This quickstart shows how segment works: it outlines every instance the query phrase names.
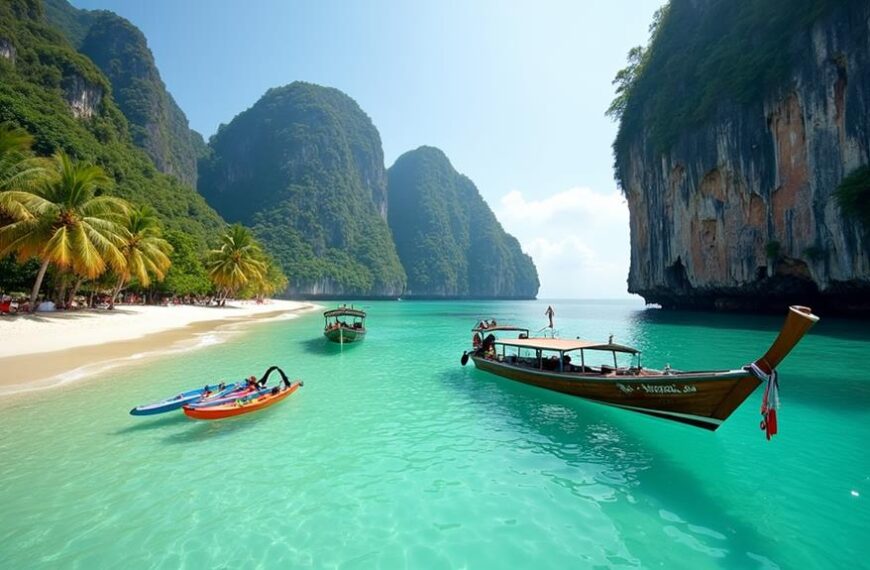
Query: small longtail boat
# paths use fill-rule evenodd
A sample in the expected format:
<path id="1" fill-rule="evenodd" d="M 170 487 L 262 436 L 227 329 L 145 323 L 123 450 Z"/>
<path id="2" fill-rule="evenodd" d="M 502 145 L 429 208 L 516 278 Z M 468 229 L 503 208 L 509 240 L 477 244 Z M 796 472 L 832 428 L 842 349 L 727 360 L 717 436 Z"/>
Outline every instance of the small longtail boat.
<path id="1" fill-rule="evenodd" d="M 331 341 L 341 344 L 357 342 L 364 340 L 366 333 L 365 323 L 366 313 L 360 309 L 348 308 L 342 305 L 342 307 L 324 312 L 325 325 L 324 326 L 324 336 Z"/>
<path id="2" fill-rule="evenodd" d="M 808 307 L 792 306 L 777 338 L 763 356 L 747 366 L 728 370 L 702 371 L 653 370 L 640 366 L 640 351 L 631 347 L 613 343 L 612 338 L 607 342 L 550 338 L 530 338 L 528 329 L 504 326 L 490 327 L 479 325 L 473 329 L 475 345 L 471 351 L 462 354 L 462 365 L 471 359 L 476 368 L 508 379 L 625 409 L 710 430 L 716 430 L 762 382 L 766 383 L 762 409 L 762 427 L 767 433 L 768 440 L 777 431 L 776 410 L 778 403 L 778 384 L 776 368 L 818 319 Z M 590 354 L 611 353 L 613 364 L 590 365 Z M 519 331 L 518 338 L 496 340 L 494 332 Z M 630 355 L 633 365 L 622 368 L 618 365 L 618 354 Z"/>
<path id="3" fill-rule="evenodd" d="M 179 409 L 188 404 L 199 401 L 205 398 L 214 397 L 219 397 L 243 388 L 245 384 L 244 381 L 227 385 L 223 383 L 215 385 L 209 385 L 184 392 L 172 397 L 153 403 L 138 406 L 130 410 L 130 414 L 136 416 L 144 416 L 160 414 Z"/>
<path id="4" fill-rule="evenodd" d="M 184 414 L 193 419 L 208 420 L 217 420 L 249 413 L 261 410 L 281 401 L 293 393 L 304 384 L 300 381 L 291 382 L 283 371 L 276 366 L 271 366 L 257 383 L 263 387 L 243 394 L 230 394 L 228 398 L 220 402 L 210 401 L 188 404 L 183 407 Z M 265 386 L 268 377 L 273 371 L 277 371 L 281 377 L 281 383 L 271 388 Z"/>

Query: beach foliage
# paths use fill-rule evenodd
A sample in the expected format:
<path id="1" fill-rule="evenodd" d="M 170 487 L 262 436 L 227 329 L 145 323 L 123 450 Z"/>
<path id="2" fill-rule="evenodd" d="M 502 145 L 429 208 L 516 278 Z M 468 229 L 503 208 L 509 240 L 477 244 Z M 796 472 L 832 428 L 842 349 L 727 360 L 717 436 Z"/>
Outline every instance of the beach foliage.
<path id="1" fill-rule="evenodd" d="M 146 153 L 134 144 L 131 123 L 117 105 L 111 82 L 94 62 L 75 48 L 62 33 L 46 21 L 42 3 L 37 0 L 0 1 L 0 39 L 11 45 L 14 55 L 8 58 L 0 57 L 0 122 L 14 125 L 26 131 L 32 138 L 32 149 L 38 156 L 50 156 L 60 149 L 69 156 L 101 167 L 114 184 L 106 192 L 134 203 L 153 206 L 165 228 L 184 231 L 195 238 L 202 252 L 226 225 L 220 217 L 191 186 L 160 172 Z"/>
<path id="2" fill-rule="evenodd" d="M 0 155 L 0 190 L 29 190 L 42 183 L 42 173 L 50 156 L 62 152 L 71 162 L 84 163 L 100 168 L 108 180 L 98 188 L 101 196 L 121 198 L 138 206 L 150 206 L 166 230 L 184 235 L 200 259 L 226 224 L 193 188 L 176 177 L 161 173 L 146 153 L 152 150 L 140 137 L 142 128 L 177 133 L 161 139 L 171 147 L 173 138 L 183 139 L 187 120 L 171 109 L 175 102 L 155 92 L 164 89 L 155 68 L 143 36 L 126 21 L 104 12 L 77 11 L 62 0 L 16 0 L 0 3 L 0 45 L 4 46 L 6 57 L 0 56 Z M 16 268 L 0 275 L 0 289 L 18 288 L 23 274 L 59 281 L 67 270 L 32 272 L 34 262 L 21 255 L 0 259 L 4 266 Z M 203 292 L 202 263 L 180 264 L 170 283 L 185 284 L 185 290 Z M 101 41 L 94 35 L 88 49 L 94 58 L 103 49 L 100 62 L 113 71 L 110 79 L 90 57 L 77 51 L 97 21 L 105 24 Z M 143 100 L 159 102 L 149 107 L 154 113 L 135 116 L 137 80 L 132 76 L 140 72 L 154 81 L 143 89 Z M 184 178 L 179 159 L 165 159 L 163 169 Z M 12 220 L 12 212 L 0 207 L 0 225 L 5 226 Z M 179 152 L 163 149 L 159 152 L 187 156 L 185 165 L 195 167 L 189 151 Z M 24 208 L 24 202 L 9 199 L 6 206 Z M 204 151 L 204 143 L 193 140 L 197 156 Z M 50 22 L 60 24 L 73 43 Z M 116 95 L 122 99 L 125 113 L 117 105 Z M 185 268 L 194 272 L 188 277 L 179 273 Z M 81 275 L 89 279 L 90 269 Z"/>
<path id="3" fill-rule="evenodd" d="M 113 305 L 116 297 L 124 285 L 134 279 L 140 287 L 150 287 L 152 280 L 162 281 L 171 265 L 170 255 L 173 247 L 163 238 L 161 225 L 158 216 L 152 207 L 146 206 L 130 207 L 121 221 L 122 239 L 120 247 L 124 260 L 123 266 L 117 270 L 118 279 L 109 305 Z"/>
<path id="4" fill-rule="evenodd" d="M 175 230 L 167 230 L 163 236 L 173 249 L 170 255 L 171 265 L 163 281 L 156 286 L 161 293 L 183 296 L 193 295 L 200 296 L 209 294 L 213 289 L 213 285 L 203 264 L 204 257 L 198 249 L 196 240 L 183 232 Z"/>
<path id="5" fill-rule="evenodd" d="M 31 151 L 32 137 L 24 130 L 8 124 L 0 125 L 0 192 L 12 190 L 28 190 L 44 178 L 47 172 L 47 162 L 34 156 Z M 3 205 L 0 201 L 0 216 L 4 215 Z M 12 216 L 16 212 L 6 211 L 5 215 Z M 14 207 L 14 204 L 10 204 L 6 207 Z"/>
<path id="6" fill-rule="evenodd" d="M 235 224 L 230 226 L 220 238 L 219 246 L 209 251 L 206 258 L 205 265 L 210 278 L 218 291 L 221 304 L 230 295 L 238 292 L 248 285 L 265 279 L 267 269 L 262 249 L 253 236 L 250 230 L 239 224 Z"/>
<path id="7" fill-rule="evenodd" d="M 8 190 L 2 193 L 3 210 L 12 213 L 12 221 L 0 227 L 0 258 L 13 253 L 23 260 L 37 258 L 41 265 L 31 295 L 31 304 L 35 303 L 45 272 L 50 264 L 61 270 L 65 270 L 86 278 L 96 278 L 109 268 L 119 271 L 124 271 L 125 259 L 120 248 L 123 244 L 123 230 L 121 221 L 130 208 L 126 201 L 106 194 L 98 195 L 98 190 L 109 188 L 111 181 L 100 167 L 82 162 L 76 162 L 63 152 L 58 152 L 53 158 L 51 168 L 43 181 L 30 190 Z"/>

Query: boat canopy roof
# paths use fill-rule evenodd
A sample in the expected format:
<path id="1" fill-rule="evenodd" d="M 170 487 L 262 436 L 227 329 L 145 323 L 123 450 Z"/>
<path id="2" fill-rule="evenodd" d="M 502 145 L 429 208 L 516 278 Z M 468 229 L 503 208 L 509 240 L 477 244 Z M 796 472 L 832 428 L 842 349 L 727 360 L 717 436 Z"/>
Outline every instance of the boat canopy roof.
<path id="1" fill-rule="evenodd" d="M 361 310 L 350 308 L 343 307 L 341 308 L 335 309 L 324 312 L 324 317 L 329 318 L 329 317 L 350 316 L 364 318 L 366 317 L 366 313 Z"/>
<path id="2" fill-rule="evenodd" d="M 543 337 L 541 338 L 532 338 L 514 339 L 496 340 L 494 344 L 539 350 L 546 350 L 562 352 L 567 352 L 579 350 L 591 350 L 608 351 L 633 354 L 641 352 L 633 347 L 611 343 L 613 342 L 600 342 L 577 339 L 560 339 Z"/>
<path id="3" fill-rule="evenodd" d="M 483 332 L 489 333 L 490 332 L 524 332 L 528 333 L 529 329 L 521 327 L 510 325 L 496 325 L 487 327 L 475 326 L 471 331 L 476 333 Z"/>

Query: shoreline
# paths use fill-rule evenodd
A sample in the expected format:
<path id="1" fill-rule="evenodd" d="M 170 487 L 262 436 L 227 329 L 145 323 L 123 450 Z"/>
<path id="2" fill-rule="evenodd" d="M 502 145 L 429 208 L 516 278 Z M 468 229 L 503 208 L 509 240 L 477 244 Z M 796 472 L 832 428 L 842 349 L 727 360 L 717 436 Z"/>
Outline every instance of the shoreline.
<path id="1" fill-rule="evenodd" d="M 15 321 L 0 322 L 0 338 L 4 339 L 4 347 L 0 349 L 0 399 L 70 384 L 113 368 L 131 365 L 220 343 L 223 339 L 215 339 L 213 333 L 221 333 L 227 336 L 245 331 L 257 324 L 293 318 L 320 308 L 317 304 L 291 301 L 275 301 L 266 305 L 228 306 L 224 308 L 190 307 L 175 319 L 160 319 L 154 314 L 160 310 L 173 311 L 175 307 L 141 307 L 148 310 L 120 312 L 88 312 L 53 315 L 55 322 L 34 322 L 39 316 L 15 330 Z M 96 327 L 104 325 L 108 330 L 88 338 L 79 323 L 69 323 L 77 317 L 90 318 L 89 325 Z M 61 341 L 51 337 L 64 333 L 78 335 L 68 339 L 64 346 L 56 348 Z M 121 338 L 105 338 L 108 334 L 119 332 L 123 326 Z M 9 334 L 18 336 L 11 342 L 7 342 Z M 20 348 L 21 354 L 9 353 Z M 37 341 L 51 339 L 42 345 Z"/>

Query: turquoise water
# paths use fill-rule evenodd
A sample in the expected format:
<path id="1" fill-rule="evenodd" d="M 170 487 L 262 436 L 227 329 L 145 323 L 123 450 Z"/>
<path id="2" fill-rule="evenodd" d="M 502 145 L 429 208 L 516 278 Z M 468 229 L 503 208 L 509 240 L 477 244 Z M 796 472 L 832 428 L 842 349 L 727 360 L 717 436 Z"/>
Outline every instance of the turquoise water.
<path id="1" fill-rule="evenodd" d="M 224 344 L 108 372 L 68 387 L 0 400 L 0 568 L 405 568 L 870 568 L 870 328 L 864 323 L 824 319 L 781 367 L 780 435 L 768 443 L 759 429 L 760 389 L 715 433 L 617 410 L 503 380 L 458 364 L 472 324 L 482 316 L 542 327 L 547 302 L 368 302 L 370 332 L 365 343 L 340 349 L 321 338 L 319 315 L 260 325 Z M 644 309 L 637 302 L 554 302 L 561 335 L 614 339 L 644 349 L 646 365 L 695 368 L 740 366 L 762 353 L 775 335 L 782 317 L 676 314 Z M 216 379 L 260 372 L 277 363 L 306 382 L 299 392 L 267 411 L 220 422 L 195 422 L 178 413 L 148 419 L 128 416 L 132 406 Z"/>

